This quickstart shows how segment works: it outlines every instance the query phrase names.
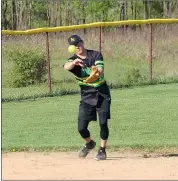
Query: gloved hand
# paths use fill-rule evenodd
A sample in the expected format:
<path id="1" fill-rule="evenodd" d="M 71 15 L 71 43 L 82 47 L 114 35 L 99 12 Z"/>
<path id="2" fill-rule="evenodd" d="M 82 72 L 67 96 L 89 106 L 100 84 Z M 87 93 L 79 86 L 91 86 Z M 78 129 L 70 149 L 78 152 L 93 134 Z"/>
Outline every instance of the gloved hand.
<path id="1" fill-rule="evenodd" d="M 89 77 L 82 82 L 88 83 L 91 83 L 95 81 L 99 78 L 99 74 L 98 70 L 96 66 L 92 66 L 91 68 L 91 72 Z"/>

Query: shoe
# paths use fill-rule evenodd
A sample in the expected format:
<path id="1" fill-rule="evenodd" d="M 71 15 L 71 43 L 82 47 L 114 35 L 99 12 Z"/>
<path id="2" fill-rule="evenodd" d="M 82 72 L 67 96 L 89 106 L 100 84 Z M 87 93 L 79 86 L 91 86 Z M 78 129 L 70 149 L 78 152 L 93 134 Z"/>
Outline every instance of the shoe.
<path id="1" fill-rule="evenodd" d="M 95 160 L 106 160 L 107 156 L 105 150 L 99 149 L 98 153 L 95 158 Z"/>
<path id="2" fill-rule="evenodd" d="M 89 153 L 91 150 L 95 148 L 96 144 L 96 142 L 94 142 L 93 140 L 88 143 L 86 144 L 85 145 L 80 151 L 78 156 L 81 158 L 85 158 Z"/>

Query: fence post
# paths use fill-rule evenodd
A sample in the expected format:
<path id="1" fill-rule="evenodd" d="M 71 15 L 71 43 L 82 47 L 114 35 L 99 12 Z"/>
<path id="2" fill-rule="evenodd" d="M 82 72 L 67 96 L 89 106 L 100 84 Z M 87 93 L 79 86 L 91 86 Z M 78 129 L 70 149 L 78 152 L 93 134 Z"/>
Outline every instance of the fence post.
<path id="1" fill-rule="evenodd" d="M 49 92 L 50 94 L 52 90 L 51 83 L 51 75 L 50 66 L 50 62 L 49 47 L 49 41 L 48 32 L 46 32 L 46 52 L 47 62 L 48 76 L 48 84 Z"/>
<path id="2" fill-rule="evenodd" d="M 101 44 L 101 37 L 102 31 L 102 27 L 100 27 L 99 30 L 99 52 L 101 52 L 101 47 L 102 49 Z"/>
<path id="3" fill-rule="evenodd" d="M 149 39 L 149 42 L 148 40 L 149 44 L 149 57 L 148 55 L 149 61 L 149 76 L 151 82 L 152 80 L 152 76 L 153 72 L 152 67 L 152 42 L 153 38 L 152 31 L 152 24 L 149 24 L 149 37 L 148 35 Z"/>

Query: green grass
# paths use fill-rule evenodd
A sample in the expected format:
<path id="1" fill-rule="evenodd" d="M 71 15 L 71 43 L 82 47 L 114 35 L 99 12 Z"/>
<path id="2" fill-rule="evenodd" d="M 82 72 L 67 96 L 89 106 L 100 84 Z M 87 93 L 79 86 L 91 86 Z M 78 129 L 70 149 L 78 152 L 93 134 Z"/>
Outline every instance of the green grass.
<path id="1" fill-rule="evenodd" d="M 116 90 L 112 90 L 112 101 L 111 114 L 112 118 L 109 122 L 110 134 L 108 145 L 110 149 L 141 149 L 154 150 L 160 148 L 178 148 L 178 136 L 177 132 L 178 128 L 178 84 L 170 84 L 168 85 L 160 85 Z M 14 147 L 17 151 L 28 150 L 42 151 L 73 150 L 78 149 L 84 143 L 77 131 L 77 120 L 78 104 L 80 99 L 79 95 L 68 96 L 51 97 L 47 98 L 29 100 L 18 102 L 12 102 L 2 103 L 2 152 L 11 151 Z M 98 122 L 91 122 L 90 127 L 92 138 L 96 140 L 99 147 L 99 129 Z"/>

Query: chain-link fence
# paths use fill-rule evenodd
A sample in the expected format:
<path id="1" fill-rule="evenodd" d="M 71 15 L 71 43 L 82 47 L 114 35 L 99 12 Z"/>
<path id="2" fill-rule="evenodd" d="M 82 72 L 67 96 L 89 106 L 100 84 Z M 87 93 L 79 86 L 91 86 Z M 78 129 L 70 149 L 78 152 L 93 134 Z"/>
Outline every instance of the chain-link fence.
<path id="1" fill-rule="evenodd" d="M 53 95 L 60 95 L 77 92 L 79 89 L 75 79 L 70 72 L 64 70 L 63 65 L 70 56 L 72 56 L 68 51 L 68 44 L 67 39 L 73 34 L 78 34 L 84 41 L 86 48 L 101 51 L 104 57 L 105 65 L 105 76 L 107 81 L 111 88 L 117 88 L 154 83 L 161 83 L 178 82 L 178 24 L 150 24 L 148 25 L 141 25 L 95 28 L 90 28 L 66 32 L 42 33 L 31 35 L 18 35 L 14 36 L 6 35 L 2 36 L 2 101 L 16 100 Z M 43 82 L 21 87 L 13 87 L 10 83 L 14 77 L 12 76 L 11 71 L 14 65 L 14 64 L 11 60 L 11 54 L 15 48 L 23 52 L 32 49 L 38 54 L 43 54 L 46 61 L 51 63 L 45 65 L 48 67 L 48 71 Z"/>

